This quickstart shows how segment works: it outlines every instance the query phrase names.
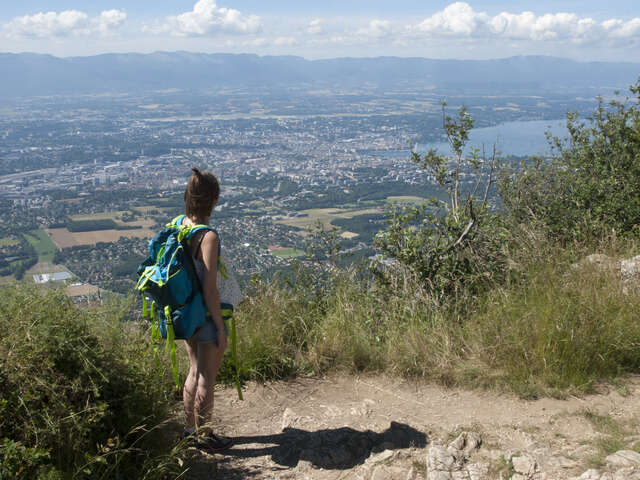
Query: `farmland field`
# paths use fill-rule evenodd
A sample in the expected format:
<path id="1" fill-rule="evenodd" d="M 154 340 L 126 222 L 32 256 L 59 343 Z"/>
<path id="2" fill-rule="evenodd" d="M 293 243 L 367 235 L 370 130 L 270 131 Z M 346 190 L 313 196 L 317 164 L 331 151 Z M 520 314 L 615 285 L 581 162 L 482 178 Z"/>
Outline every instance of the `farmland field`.
<path id="1" fill-rule="evenodd" d="M 275 249 L 270 251 L 271 254 L 278 257 L 287 258 L 291 258 L 300 257 L 305 255 L 304 251 L 293 248 L 287 248 L 285 249 Z"/>
<path id="2" fill-rule="evenodd" d="M 0 238 L 0 247 L 16 245 L 20 242 L 14 238 L 8 237 L 2 237 L 4 238 Z"/>
<path id="3" fill-rule="evenodd" d="M 349 210 L 337 208 L 321 208 L 315 209 L 303 210 L 299 213 L 306 214 L 306 216 L 289 218 L 283 219 L 276 222 L 281 224 L 305 229 L 306 228 L 315 226 L 319 222 L 326 228 L 331 228 L 330 224 L 333 219 L 340 218 L 351 218 L 355 216 L 370 214 L 379 214 L 380 210 L 376 208 L 363 209 L 359 210 Z"/>
<path id="4" fill-rule="evenodd" d="M 38 261 L 52 263 L 54 255 L 57 250 L 57 246 L 52 241 L 44 230 L 33 230 L 23 235 L 26 239 L 35 249 L 38 256 Z"/>
<path id="5" fill-rule="evenodd" d="M 113 230 L 115 229 L 83 232 L 70 232 L 65 228 L 56 228 L 47 230 L 52 239 L 59 248 L 64 248 L 82 245 L 92 245 L 101 242 L 114 242 L 118 240 L 122 237 L 133 238 L 151 238 L 156 232 L 146 228 L 131 230 Z"/>
<path id="6" fill-rule="evenodd" d="M 125 222 L 121 219 L 123 215 L 129 213 L 126 211 L 118 211 L 104 212 L 93 214 L 88 214 L 76 215 L 69 217 L 74 221 L 101 220 L 112 220 L 119 226 L 140 227 L 144 229 L 154 225 L 154 221 L 144 217 L 144 213 L 140 212 L 135 209 L 140 216 L 140 218 L 134 221 L 129 222 Z"/>
<path id="7" fill-rule="evenodd" d="M 413 196 L 391 196 L 387 197 L 387 201 L 398 203 L 405 203 L 422 204 L 426 199 L 421 197 Z"/>

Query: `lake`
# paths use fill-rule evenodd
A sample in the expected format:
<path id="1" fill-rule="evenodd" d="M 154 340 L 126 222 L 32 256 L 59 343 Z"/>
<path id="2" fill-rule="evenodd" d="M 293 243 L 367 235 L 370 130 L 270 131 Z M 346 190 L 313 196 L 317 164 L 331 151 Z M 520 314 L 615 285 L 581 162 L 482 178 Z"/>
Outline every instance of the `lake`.
<path id="1" fill-rule="evenodd" d="M 549 147 L 544 133 L 549 131 L 555 136 L 563 137 L 569 135 L 566 126 L 566 119 L 561 120 L 546 120 L 506 122 L 496 126 L 473 129 L 470 134 L 468 149 L 475 148 L 482 150 L 483 143 L 488 156 L 495 142 L 499 150 L 505 155 L 527 156 L 532 155 L 545 155 L 549 153 Z M 424 153 L 431 147 L 446 155 L 451 151 L 447 142 L 437 142 L 426 144 L 418 144 L 418 151 Z M 397 151 L 386 153 L 390 156 L 408 156 L 408 151 Z"/>

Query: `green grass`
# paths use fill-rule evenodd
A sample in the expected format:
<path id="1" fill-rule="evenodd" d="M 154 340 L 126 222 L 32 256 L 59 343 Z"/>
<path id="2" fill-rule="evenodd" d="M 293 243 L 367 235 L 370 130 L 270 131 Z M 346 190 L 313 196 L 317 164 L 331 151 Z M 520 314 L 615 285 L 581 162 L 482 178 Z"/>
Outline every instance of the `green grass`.
<path id="1" fill-rule="evenodd" d="M 281 250 L 274 250 L 270 251 L 271 254 L 278 257 L 287 258 L 292 258 L 301 257 L 305 255 L 304 251 L 293 248 L 288 248 Z"/>
<path id="2" fill-rule="evenodd" d="M 33 230 L 23 235 L 27 241 L 35 248 L 39 262 L 46 262 L 51 263 L 57 250 L 56 246 L 48 236 L 44 230 Z"/>

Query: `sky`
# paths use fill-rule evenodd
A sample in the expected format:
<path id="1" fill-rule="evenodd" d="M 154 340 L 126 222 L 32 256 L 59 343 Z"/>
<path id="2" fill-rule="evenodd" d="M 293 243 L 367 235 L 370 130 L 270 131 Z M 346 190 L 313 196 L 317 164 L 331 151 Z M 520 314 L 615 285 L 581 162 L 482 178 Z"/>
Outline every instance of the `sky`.
<path id="1" fill-rule="evenodd" d="M 298 55 L 309 59 L 342 57 L 411 56 L 434 58 L 479 59 L 500 58 L 518 55 L 549 55 L 587 61 L 623 61 L 640 62 L 640 0 L 537 0 L 468 0 L 464 1 L 424 0 L 296 0 L 91 0 L 22 0 L 18 2 L 3 0 L 0 4 L 0 52 L 35 52 L 64 57 L 116 52 L 192 51 L 203 52 L 255 53 L 261 55 Z"/>

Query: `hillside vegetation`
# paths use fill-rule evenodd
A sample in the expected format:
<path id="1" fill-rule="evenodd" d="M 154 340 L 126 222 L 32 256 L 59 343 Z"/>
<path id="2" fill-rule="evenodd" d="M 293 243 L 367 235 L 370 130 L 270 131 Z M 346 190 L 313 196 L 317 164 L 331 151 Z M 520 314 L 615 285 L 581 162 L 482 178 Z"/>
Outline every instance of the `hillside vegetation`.
<path id="1" fill-rule="evenodd" d="M 444 194 L 424 205 L 404 204 L 389 207 L 389 224 L 375 239 L 386 261 L 341 270 L 336 232 L 322 232 L 310 245 L 315 264 L 300 263 L 292 275 L 267 282 L 255 278 L 249 296 L 237 313 L 241 379 L 269 379 L 318 374 L 337 369 L 392 373 L 457 385 L 507 390 L 525 397 L 590 392 L 602 381 L 617 381 L 623 374 L 640 371 L 640 289 L 637 284 L 624 284 L 616 270 L 580 261 L 592 252 L 618 259 L 638 255 L 640 247 L 640 82 L 630 90 L 635 97 L 623 103 L 602 104 L 586 123 L 569 114 L 570 139 L 550 139 L 556 149 L 552 161 L 532 160 L 509 169 L 501 164 L 499 153 L 464 155 L 472 120 L 463 108 L 454 119 L 444 114 L 444 126 L 452 148 L 452 156 L 415 152 L 412 158 L 432 175 Z M 0 478 L 173 478 L 184 468 L 181 454 L 161 432 L 176 400 L 166 358 L 156 357 L 147 324 L 133 320 L 131 302 L 116 303 L 94 310 L 76 309 L 60 291 L 34 291 L 30 286 L 17 284 L 2 287 L 0 309 L 0 464 Z M 233 381 L 235 369 L 227 359 L 220 374 L 221 381 Z M 475 172 L 472 183 L 464 179 L 469 171 Z"/>

